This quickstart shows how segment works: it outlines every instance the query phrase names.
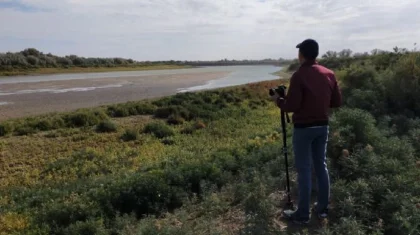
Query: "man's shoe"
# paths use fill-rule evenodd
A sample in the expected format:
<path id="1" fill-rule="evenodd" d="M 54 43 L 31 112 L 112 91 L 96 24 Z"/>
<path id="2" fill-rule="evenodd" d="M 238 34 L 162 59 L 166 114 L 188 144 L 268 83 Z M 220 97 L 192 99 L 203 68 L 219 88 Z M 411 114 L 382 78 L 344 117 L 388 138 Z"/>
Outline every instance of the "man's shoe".
<path id="1" fill-rule="evenodd" d="M 313 207 L 312 210 L 312 211 L 316 213 L 318 218 L 321 219 L 326 219 L 328 216 L 328 208 L 325 209 L 320 212 L 317 211 L 317 202 L 315 202 Z"/>
<path id="2" fill-rule="evenodd" d="M 308 224 L 310 220 L 308 219 L 310 218 L 305 218 L 299 217 L 296 211 L 290 210 L 286 210 L 284 211 L 283 212 L 283 216 L 288 219 L 292 221 L 293 223 L 298 224 Z"/>

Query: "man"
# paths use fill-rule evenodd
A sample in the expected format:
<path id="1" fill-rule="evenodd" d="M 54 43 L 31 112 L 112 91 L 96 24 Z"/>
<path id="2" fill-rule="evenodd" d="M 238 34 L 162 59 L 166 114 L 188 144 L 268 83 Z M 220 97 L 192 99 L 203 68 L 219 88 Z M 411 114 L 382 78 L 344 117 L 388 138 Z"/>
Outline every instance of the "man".
<path id="1" fill-rule="evenodd" d="M 295 211 L 288 210 L 283 212 L 284 216 L 297 223 L 308 223 L 310 218 L 310 202 L 312 185 L 311 176 L 311 166 L 313 163 L 318 183 L 318 199 L 315 207 L 315 211 L 319 218 L 326 218 L 328 214 L 328 208 L 330 193 L 330 185 L 329 174 L 326 162 L 326 151 L 329 129 L 329 114 L 330 108 L 336 108 L 341 106 L 342 98 L 335 76 L 334 72 L 320 65 L 316 62 L 319 52 L 319 47 L 317 42 L 311 39 L 307 39 L 295 47 L 299 49 L 299 55 L 300 66 L 296 72 L 291 77 L 288 91 L 286 97 L 279 97 L 278 95 L 273 97 L 278 107 L 284 111 L 293 113 L 293 148 L 295 160 L 295 165 L 298 176 L 298 188 L 299 194 L 298 209 Z"/>

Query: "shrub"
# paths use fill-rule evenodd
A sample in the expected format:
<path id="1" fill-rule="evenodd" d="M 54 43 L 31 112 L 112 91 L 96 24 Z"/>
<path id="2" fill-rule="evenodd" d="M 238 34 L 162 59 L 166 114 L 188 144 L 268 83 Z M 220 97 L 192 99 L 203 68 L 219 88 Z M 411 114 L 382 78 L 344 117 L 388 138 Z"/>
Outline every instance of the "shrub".
<path id="1" fill-rule="evenodd" d="M 52 233 L 55 233 L 77 222 L 84 222 L 90 219 L 100 216 L 100 207 L 96 202 L 91 200 L 85 196 L 77 194 L 70 195 L 65 198 L 43 204 L 35 220 L 40 224 L 47 224 L 52 229 L 53 229 Z"/>
<path id="2" fill-rule="evenodd" d="M 96 235 L 108 235 L 110 234 L 105 227 L 103 221 L 101 220 L 90 219 L 86 221 L 77 221 L 64 229 L 62 229 L 62 234 L 71 235 L 89 234 Z"/>
<path id="3" fill-rule="evenodd" d="M 156 110 L 156 106 L 153 105 L 149 103 L 139 103 L 141 104 L 136 104 L 135 106 L 138 115 L 153 115 Z"/>
<path id="4" fill-rule="evenodd" d="M 18 136 L 20 136 L 34 134 L 36 133 L 36 130 L 33 128 L 29 126 L 20 126 L 22 127 L 18 127 L 15 131 Z"/>
<path id="5" fill-rule="evenodd" d="M 125 107 L 122 105 L 118 105 L 109 107 L 108 108 L 107 112 L 109 116 L 114 117 L 126 117 L 130 115 L 129 110 Z"/>
<path id="6" fill-rule="evenodd" d="M 192 126 L 189 126 L 181 130 L 181 134 L 185 134 L 189 135 L 187 134 L 192 134 L 194 133 L 196 129 Z"/>
<path id="7" fill-rule="evenodd" d="M 124 141 L 130 141 L 137 140 L 139 138 L 139 134 L 138 130 L 134 129 L 126 129 L 124 133 L 120 138 Z"/>
<path id="8" fill-rule="evenodd" d="M 13 130 L 13 126 L 11 124 L 7 123 L 1 123 L 0 126 L 0 136 L 4 136 L 12 132 Z"/>
<path id="9" fill-rule="evenodd" d="M 175 133 L 173 129 L 163 123 L 159 122 L 154 122 L 156 123 L 150 123 L 145 126 L 143 132 L 145 133 L 152 134 L 156 137 L 159 138 L 163 138 L 173 136 Z"/>
<path id="10" fill-rule="evenodd" d="M 179 116 L 175 115 L 171 115 L 171 117 L 170 115 L 167 121 L 168 124 L 175 125 L 183 124 L 185 121 L 185 119 Z"/>
<path id="11" fill-rule="evenodd" d="M 67 121 L 67 126 L 72 127 L 82 127 L 93 126 L 98 124 L 102 121 L 107 119 L 108 117 L 104 112 L 100 111 L 80 111 L 73 113 L 69 114 L 65 117 L 66 123 Z"/>
<path id="12" fill-rule="evenodd" d="M 44 119 L 42 120 L 41 120 L 36 123 L 35 122 L 34 128 L 41 131 L 46 131 L 52 129 L 52 125 L 53 125 L 51 121 L 52 120 Z"/>
<path id="13" fill-rule="evenodd" d="M 196 123 L 195 121 L 194 128 L 197 129 L 202 129 L 206 128 L 206 126 L 203 122 L 199 121 L 197 121 Z"/>
<path id="14" fill-rule="evenodd" d="M 98 132 L 106 133 L 107 132 L 116 132 L 117 130 L 117 126 L 114 122 L 107 120 L 103 121 L 102 121 L 97 125 L 96 130 Z"/>
<path id="15" fill-rule="evenodd" d="M 184 128 L 181 132 L 183 134 L 192 134 L 197 130 L 206 128 L 206 125 L 201 121 L 195 121 L 197 122 L 193 122 L 195 123 Z"/>
<path id="16" fill-rule="evenodd" d="M 187 120 L 190 120 L 190 112 L 185 108 L 181 106 L 167 106 L 169 107 L 158 108 L 155 112 L 154 116 L 157 118 L 167 118 L 173 115 L 181 117 Z"/>
<path id="17" fill-rule="evenodd" d="M 407 110 L 414 111 L 414 114 L 419 115 L 420 105 L 420 99 L 418 95 L 420 91 L 419 85 L 420 75 L 420 53 L 413 53 L 402 56 L 400 60 L 396 64 L 394 72 L 385 80 L 385 85 L 389 104 L 391 109 L 390 111 L 394 113 L 401 113 Z"/>
<path id="18" fill-rule="evenodd" d="M 353 89 L 377 89 L 380 83 L 378 79 L 377 72 L 374 67 L 370 66 L 351 65 L 348 69 L 345 69 L 345 73 L 343 75 L 340 80 L 343 82 L 344 86 Z"/>
<path id="19" fill-rule="evenodd" d="M 336 136 L 332 140 L 331 146 L 332 148 L 336 147 L 339 153 L 341 153 L 342 149 L 347 149 L 351 150 L 355 147 L 360 144 L 364 145 L 369 144 L 374 146 L 380 141 L 381 137 L 380 133 L 376 127 L 376 121 L 372 115 L 368 112 L 360 109 L 355 109 L 343 108 L 334 113 L 331 122 L 331 128 L 333 129 Z M 334 156 L 338 156 L 337 152 L 331 154 Z"/>
<path id="20" fill-rule="evenodd" d="M 323 235 L 363 235 L 367 234 L 366 230 L 365 230 L 363 225 L 353 217 L 349 217 L 351 218 L 340 218 L 339 222 L 331 227 L 332 228 L 327 228 L 321 229 L 320 233 L 318 234 Z"/>
<path id="21" fill-rule="evenodd" d="M 99 203 L 104 211 L 112 210 L 114 213 L 118 212 L 121 214 L 129 214 L 134 213 L 139 218 L 149 215 L 159 214 L 166 210 L 170 210 L 181 205 L 181 196 L 176 188 L 168 185 L 160 173 L 139 173 L 117 180 L 111 180 L 103 185 L 106 190 L 88 192 L 90 196 Z"/>
<path id="22" fill-rule="evenodd" d="M 370 112 L 376 116 L 378 116 L 385 113 L 386 111 L 386 100 L 384 96 L 380 91 L 376 90 L 354 89 L 352 89 L 349 95 L 348 95 L 346 99 L 346 103 L 347 107 L 352 108 L 357 108 L 365 110 Z"/>
<path id="23" fill-rule="evenodd" d="M 165 145 L 174 145 L 175 143 L 175 141 L 171 139 L 163 139 L 161 142 Z"/>
<path id="24" fill-rule="evenodd" d="M 394 213 L 390 222 L 387 228 L 387 233 L 395 235 L 416 234 L 420 234 L 420 208 L 415 207 L 414 203 L 408 202 L 403 202 L 404 205 L 402 207 L 398 212 Z"/>

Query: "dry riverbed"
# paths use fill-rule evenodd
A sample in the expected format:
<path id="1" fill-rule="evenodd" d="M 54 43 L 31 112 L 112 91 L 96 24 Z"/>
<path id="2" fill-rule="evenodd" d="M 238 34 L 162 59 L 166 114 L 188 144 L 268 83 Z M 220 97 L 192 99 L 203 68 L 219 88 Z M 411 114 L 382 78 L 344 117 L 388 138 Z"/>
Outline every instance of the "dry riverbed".
<path id="1" fill-rule="evenodd" d="M 176 93 L 178 89 L 202 85 L 208 81 L 221 78 L 229 74 L 229 72 L 202 72 L 198 73 L 172 74 L 131 77 L 123 77 L 51 81 L 0 84 L 0 122 L 7 119 L 54 112 L 70 111 L 80 108 L 85 108 L 150 98 L 156 98 L 171 95 Z"/>

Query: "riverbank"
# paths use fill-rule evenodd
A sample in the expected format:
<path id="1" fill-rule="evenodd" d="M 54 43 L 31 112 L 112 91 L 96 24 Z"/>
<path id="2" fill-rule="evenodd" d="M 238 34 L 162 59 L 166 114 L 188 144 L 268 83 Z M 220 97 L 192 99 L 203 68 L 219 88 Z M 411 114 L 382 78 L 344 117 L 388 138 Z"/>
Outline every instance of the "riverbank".
<path id="1" fill-rule="evenodd" d="M 10 71 L 0 71 L 0 76 L 8 77 L 15 76 L 23 76 L 46 75 L 58 74 L 79 73 L 90 73 L 107 72 L 130 71 L 137 71 L 158 70 L 179 69 L 194 68 L 194 66 L 184 65 L 145 65 L 141 66 L 134 66 L 112 67 L 81 67 L 59 68 L 45 68 L 22 70 L 17 69 Z"/>

